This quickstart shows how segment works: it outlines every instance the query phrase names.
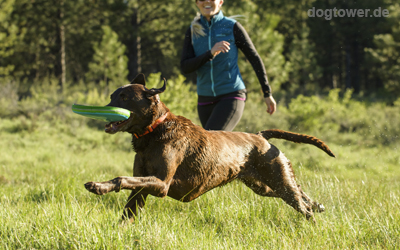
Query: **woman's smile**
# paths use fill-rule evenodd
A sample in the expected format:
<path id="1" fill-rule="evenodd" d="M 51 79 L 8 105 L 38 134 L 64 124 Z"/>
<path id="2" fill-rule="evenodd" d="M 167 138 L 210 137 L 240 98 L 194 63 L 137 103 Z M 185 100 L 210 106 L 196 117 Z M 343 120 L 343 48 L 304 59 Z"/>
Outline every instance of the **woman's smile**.
<path id="1" fill-rule="evenodd" d="M 196 4 L 200 11 L 203 16 L 209 21 L 210 21 L 212 16 L 217 15 L 220 10 L 223 3 L 223 0 L 207 1 L 202 1 L 198 0 L 196 3 Z"/>

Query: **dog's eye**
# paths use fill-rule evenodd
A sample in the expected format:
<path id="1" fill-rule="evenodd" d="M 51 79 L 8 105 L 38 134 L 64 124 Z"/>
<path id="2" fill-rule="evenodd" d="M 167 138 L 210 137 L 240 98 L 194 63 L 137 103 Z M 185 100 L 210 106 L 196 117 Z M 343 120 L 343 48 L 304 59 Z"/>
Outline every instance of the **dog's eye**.
<path id="1" fill-rule="evenodd" d="M 126 95 L 122 94 L 120 94 L 120 97 L 123 101 L 127 101 L 128 99 L 128 97 Z"/>

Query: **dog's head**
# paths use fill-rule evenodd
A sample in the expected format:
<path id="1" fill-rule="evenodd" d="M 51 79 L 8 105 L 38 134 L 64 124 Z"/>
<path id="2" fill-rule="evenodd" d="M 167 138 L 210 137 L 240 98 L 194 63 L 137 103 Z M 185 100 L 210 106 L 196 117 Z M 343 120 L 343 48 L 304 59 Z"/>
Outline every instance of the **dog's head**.
<path id="1" fill-rule="evenodd" d="M 112 122 L 106 125 L 105 132 L 112 134 L 119 132 L 139 133 L 147 126 L 164 113 L 169 111 L 159 98 L 159 94 L 165 91 L 166 87 L 166 81 L 164 78 L 164 85 L 159 89 L 147 89 L 145 86 L 145 78 L 143 74 L 139 74 L 131 83 L 119 88 L 111 94 L 111 101 L 107 106 L 123 108 L 128 110 L 131 112 L 130 116 L 127 120 L 115 122 Z"/>

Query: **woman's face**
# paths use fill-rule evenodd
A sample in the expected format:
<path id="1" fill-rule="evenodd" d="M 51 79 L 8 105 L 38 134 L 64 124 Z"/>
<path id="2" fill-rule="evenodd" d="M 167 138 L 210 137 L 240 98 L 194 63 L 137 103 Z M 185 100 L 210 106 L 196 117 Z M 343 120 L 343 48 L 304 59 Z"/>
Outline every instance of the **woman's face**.
<path id="1" fill-rule="evenodd" d="M 196 4 L 200 11 L 203 16 L 209 21 L 210 21 L 211 17 L 215 15 L 219 12 L 224 1 L 222 0 L 212 0 L 214 1 L 208 0 L 196 0 Z"/>

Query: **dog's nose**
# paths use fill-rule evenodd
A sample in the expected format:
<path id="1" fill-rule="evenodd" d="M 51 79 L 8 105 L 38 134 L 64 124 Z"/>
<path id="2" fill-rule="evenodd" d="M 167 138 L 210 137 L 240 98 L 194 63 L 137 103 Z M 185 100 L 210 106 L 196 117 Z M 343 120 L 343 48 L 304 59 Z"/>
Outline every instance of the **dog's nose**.
<path id="1" fill-rule="evenodd" d="M 87 190 L 91 190 L 90 189 L 92 186 L 92 182 L 87 182 L 89 183 L 85 183 L 84 185 Z"/>

